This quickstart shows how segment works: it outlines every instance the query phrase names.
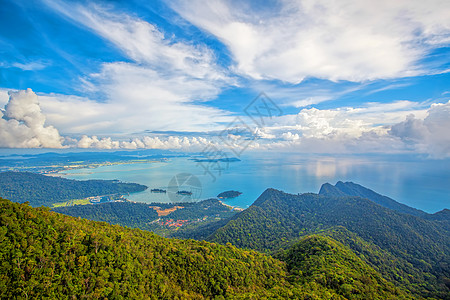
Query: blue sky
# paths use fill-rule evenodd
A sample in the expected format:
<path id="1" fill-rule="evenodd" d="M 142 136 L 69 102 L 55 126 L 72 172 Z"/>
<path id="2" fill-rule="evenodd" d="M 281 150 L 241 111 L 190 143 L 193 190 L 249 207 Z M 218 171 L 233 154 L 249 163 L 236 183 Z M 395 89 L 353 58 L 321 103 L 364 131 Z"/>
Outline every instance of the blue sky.
<path id="1" fill-rule="evenodd" d="M 44 0 L 18 1 L 1 0 L 0 12 L 0 106 L 14 102 L 2 111 L 2 147 L 63 147 L 196 149 L 214 141 L 216 136 L 239 116 L 257 139 L 252 148 L 312 152 L 405 152 L 420 153 L 434 157 L 450 156 L 450 144 L 446 132 L 450 122 L 450 5 L 448 1 L 383 1 L 379 2 L 346 0 L 330 3 L 321 0 L 243 1 L 66 1 Z M 262 127 L 253 123 L 243 110 L 262 91 L 282 110 L 282 115 L 270 117 Z M 38 101 L 29 93 L 7 95 L 8 91 L 25 90 L 29 88 L 39 96 Z M 230 139 L 239 140 L 231 134 Z"/>

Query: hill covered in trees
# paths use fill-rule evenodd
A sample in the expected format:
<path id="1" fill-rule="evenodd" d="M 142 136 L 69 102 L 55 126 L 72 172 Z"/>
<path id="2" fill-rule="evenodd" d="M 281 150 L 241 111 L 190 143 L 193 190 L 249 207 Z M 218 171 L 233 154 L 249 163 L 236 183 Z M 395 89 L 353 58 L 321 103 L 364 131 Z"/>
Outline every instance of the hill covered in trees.
<path id="1" fill-rule="evenodd" d="M 92 196 L 112 194 L 123 194 L 142 191 L 146 189 L 146 186 L 134 183 L 124 183 L 113 180 L 93 180 L 81 181 L 43 175 L 35 173 L 25 172 L 15 172 L 9 171 L 7 172 L 0 172 L 0 196 L 16 202 L 22 203 L 28 201 L 33 207 L 42 206 L 50 206 L 56 203 L 73 199 L 80 199 Z"/>
<path id="2" fill-rule="evenodd" d="M 389 291 L 393 292 L 392 285 L 382 278 L 379 273 L 365 263 L 349 249 L 342 244 L 330 238 L 318 235 L 311 235 L 303 238 L 285 251 L 277 255 L 278 258 L 286 263 L 288 272 L 290 279 L 303 285 L 317 284 L 325 287 L 330 290 L 338 290 L 339 294 L 347 298 L 374 299 L 380 292 L 373 288 L 382 286 L 381 291 Z M 381 297 L 390 297 L 389 292 Z"/>
<path id="3" fill-rule="evenodd" d="M 323 184 L 319 192 L 319 195 L 330 196 L 355 196 L 364 198 L 369 199 L 374 202 L 382 206 L 393 210 L 399 212 L 423 217 L 429 215 L 423 211 L 410 207 L 404 204 L 398 202 L 386 196 L 381 195 L 373 191 L 358 184 L 351 182 L 346 182 L 338 181 L 335 186 L 328 183 Z"/>
<path id="4" fill-rule="evenodd" d="M 177 230 L 190 231 L 200 226 L 203 227 L 229 218 L 235 215 L 237 211 L 223 204 L 218 199 L 209 199 L 198 202 L 174 203 L 153 203 L 149 204 L 129 202 L 119 202 L 105 203 L 94 205 L 79 205 L 53 208 L 52 210 L 56 212 L 72 216 L 85 218 L 90 220 L 107 222 L 114 225 L 118 225 L 149 230 L 164 236 L 183 236 L 183 233 L 177 235 Z"/>
<path id="5" fill-rule="evenodd" d="M 175 299 L 231 298 L 250 299 L 276 298 L 317 299 L 410 299 L 409 295 L 385 280 L 374 270 L 344 246 L 330 238 L 314 236 L 301 240 L 290 249 L 278 255 L 288 263 L 254 251 L 238 249 L 230 244 L 220 245 L 203 241 L 166 239 L 150 232 L 76 218 L 52 212 L 47 208 L 33 208 L 25 204 L 16 203 L 0 198 L 0 292 L 2 298 L 85 298 L 136 299 L 146 298 Z"/>
<path id="6" fill-rule="evenodd" d="M 267 253 L 271 253 L 286 249 L 304 236 L 317 233 L 334 238 L 350 248 L 361 258 L 388 279 L 423 296 L 431 296 L 441 298 L 450 294 L 450 233 L 441 221 L 435 221 L 408 214 L 400 213 L 381 206 L 368 199 L 340 194 L 335 196 L 312 194 L 291 195 L 274 189 L 267 189 L 249 208 L 233 217 L 227 224 L 215 231 L 207 240 L 220 243 L 229 242 L 241 248 L 254 249 Z"/>

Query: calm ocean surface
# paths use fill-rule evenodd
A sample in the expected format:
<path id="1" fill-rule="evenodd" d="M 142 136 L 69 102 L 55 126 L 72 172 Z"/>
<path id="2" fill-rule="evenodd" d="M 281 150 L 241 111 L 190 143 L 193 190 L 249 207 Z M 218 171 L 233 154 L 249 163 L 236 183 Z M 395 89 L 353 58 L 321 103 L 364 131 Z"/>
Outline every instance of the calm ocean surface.
<path id="1" fill-rule="evenodd" d="M 376 155 L 372 156 L 331 156 L 284 154 L 276 155 L 270 154 L 254 154 L 242 157 L 240 162 L 212 164 L 205 162 L 200 164 L 186 158 L 172 158 L 165 162 L 129 164 L 99 167 L 95 169 L 82 169 L 66 171 L 60 174 L 67 178 L 82 180 L 91 179 L 116 179 L 126 182 L 134 182 L 146 185 L 150 188 L 143 192 L 132 194 L 127 199 L 142 202 L 158 202 L 191 201 L 216 197 L 221 191 L 236 190 L 244 193 L 236 198 L 223 201 L 229 205 L 245 208 L 252 204 L 265 189 L 271 187 L 291 193 L 318 192 L 322 184 L 326 182 L 334 184 L 338 181 L 352 181 L 408 205 L 431 213 L 450 207 L 450 160 L 429 160 L 399 156 Z M 192 196 L 181 196 L 174 194 L 178 190 L 188 190 L 193 192 Z M 160 188 L 169 190 L 167 194 L 150 193 L 151 188 Z M 195 175 L 193 177 L 177 176 L 182 173 Z M 209 169 L 211 174 L 206 173 L 204 169 Z M 217 168 L 224 169 L 219 172 Z M 188 182 L 182 182 L 187 178 Z"/>

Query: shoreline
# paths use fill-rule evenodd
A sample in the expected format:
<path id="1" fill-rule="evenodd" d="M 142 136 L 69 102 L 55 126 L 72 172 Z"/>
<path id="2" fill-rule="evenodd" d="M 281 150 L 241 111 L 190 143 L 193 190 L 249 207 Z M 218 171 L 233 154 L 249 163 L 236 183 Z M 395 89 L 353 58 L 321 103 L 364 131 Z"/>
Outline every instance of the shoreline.
<path id="1" fill-rule="evenodd" d="M 229 205 L 225 203 L 221 200 L 218 200 L 221 204 L 232 209 L 233 210 L 242 211 L 246 209 L 242 208 L 235 206 Z"/>

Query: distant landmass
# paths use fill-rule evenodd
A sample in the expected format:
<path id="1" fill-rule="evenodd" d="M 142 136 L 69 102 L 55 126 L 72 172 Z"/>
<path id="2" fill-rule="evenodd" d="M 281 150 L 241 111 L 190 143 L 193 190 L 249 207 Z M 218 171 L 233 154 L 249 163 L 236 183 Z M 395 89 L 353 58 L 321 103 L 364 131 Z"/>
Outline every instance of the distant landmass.
<path id="1" fill-rule="evenodd" d="M 124 194 L 143 191 L 148 188 L 146 186 L 134 183 L 125 183 L 115 180 L 94 180 L 80 181 L 56 177 L 47 176 L 35 173 L 27 172 L 0 172 L 0 196 L 16 202 L 29 202 L 31 206 L 51 206 L 56 203 L 73 199 L 79 199 L 94 196 L 113 194 Z"/>
<path id="2" fill-rule="evenodd" d="M 236 198 L 237 197 L 241 195 L 242 193 L 238 191 L 230 190 L 231 191 L 227 191 L 220 193 L 221 194 L 217 195 L 217 198 L 222 199 Z"/>
<path id="3" fill-rule="evenodd" d="M 105 165 L 111 165 L 128 163 L 145 163 L 159 161 L 165 162 L 167 158 L 184 156 L 186 155 L 179 154 L 153 149 L 148 149 L 144 150 L 129 151 L 97 152 L 77 152 L 57 153 L 53 152 L 17 155 L 13 154 L 1 157 L 0 162 L 0 171 L 26 171 L 38 173 L 55 173 L 59 171 L 84 168 L 93 168 Z"/>
<path id="4" fill-rule="evenodd" d="M 241 161 L 240 159 L 236 158 L 232 157 L 234 158 L 212 158 L 214 159 L 206 158 L 193 158 L 189 159 L 192 160 L 195 162 L 210 162 L 214 163 L 219 162 L 236 162 Z"/>

